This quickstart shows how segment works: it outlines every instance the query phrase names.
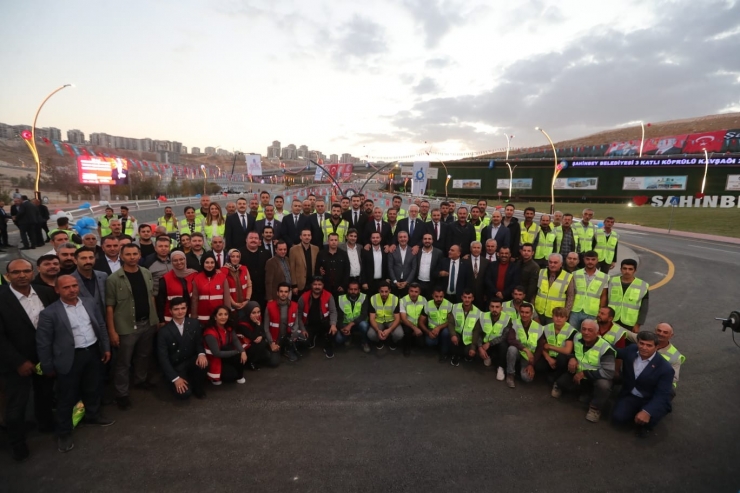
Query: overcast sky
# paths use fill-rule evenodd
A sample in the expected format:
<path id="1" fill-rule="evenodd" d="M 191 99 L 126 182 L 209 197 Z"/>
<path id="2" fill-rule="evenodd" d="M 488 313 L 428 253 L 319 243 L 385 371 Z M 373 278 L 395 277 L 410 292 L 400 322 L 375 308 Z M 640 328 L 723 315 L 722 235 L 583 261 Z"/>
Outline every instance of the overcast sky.
<path id="1" fill-rule="evenodd" d="M 541 145 L 546 143 L 534 127 L 540 125 L 557 141 L 638 121 L 656 121 L 740 110 L 740 4 L 718 0 L 617 2 L 524 0 L 514 2 L 462 0 L 413 0 L 348 2 L 308 0 L 67 1 L 0 2 L 0 122 L 30 124 L 37 105 L 50 90 L 69 81 L 77 85 L 56 95 L 45 107 L 37 125 L 129 136 L 181 141 L 185 146 L 212 146 L 263 153 L 274 139 L 329 153 L 380 156 L 407 154 L 430 148 L 442 152 L 492 149 L 505 146 L 505 133 L 516 135 L 513 145 Z"/>

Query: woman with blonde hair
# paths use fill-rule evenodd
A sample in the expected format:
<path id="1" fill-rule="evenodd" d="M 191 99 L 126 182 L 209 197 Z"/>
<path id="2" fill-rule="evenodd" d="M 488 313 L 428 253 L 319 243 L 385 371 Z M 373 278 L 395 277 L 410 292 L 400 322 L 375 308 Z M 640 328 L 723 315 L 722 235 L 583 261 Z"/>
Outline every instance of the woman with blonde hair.
<path id="1" fill-rule="evenodd" d="M 204 220 L 204 233 L 209 244 L 214 236 L 219 236 L 223 237 L 225 232 L 225 221 L 220 204 L 214 202 L 209 205 L 208 214 Z"/>

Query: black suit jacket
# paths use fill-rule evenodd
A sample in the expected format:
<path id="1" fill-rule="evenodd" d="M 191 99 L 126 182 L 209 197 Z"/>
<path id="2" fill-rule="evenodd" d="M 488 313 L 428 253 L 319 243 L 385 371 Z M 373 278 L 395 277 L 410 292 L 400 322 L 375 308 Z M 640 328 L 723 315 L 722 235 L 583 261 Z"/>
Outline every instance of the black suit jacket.
<path id="1" fill-rule="evenodd" d="M 280 221 L 273 219 L 272 224 L 274 234 L 273 238 L 279 239 L 282 238 L 282 225 Z M 266 219 L 261 219 L 255 223 L 255 231 L 262 235 L 266 223 Z"/>
<path id="2" fill-rule="evenodd" d="M 108 275 L 113 274 L 108 263 L 107 258 L 104 253 L 96 259 L 93 268 L 94 270 L 102 272 Z"/>
<path id="3" fill-rule="evenodd" d="M 671 411 L 671 403 L 673 387 L 674 368 L 657 352 L 636 380 L 633 366 L 635 359 L 639 357 L 637 344 L 625 348 L 617 349 L 617 358 L 623 360 L 622 369 L 622 378 L 623 386 L 618 398 L 630 395 L 633 389 L 637 389 L 648 402 L 642 408 L 652 416 L 658 418 Z"/>
<path id="4" fill-rule="evenodd" d="M 482 254 L 478 260 L 478 276 L 475 277 L 473 269 L 473 259 L 469 258 L 462 261 L 465 263 L 470 276 L 470 283 L 469 288 L 474 291 L 475 297 L 476 305 L 482 306 L 484 304 L 485 286 L 485 279 L 489 262 Z"/>
<path id="5" fill-rule="evenodd" d="M 227 251 L 233 248 L 240 248 L 246 245 L 247 234 L 255 229 L 255 219 L 247 211 L 246 216 L 247 230 L 244 231 L 241 221 L 241 216 L 237 213 L 227 216 L 225 220 L 225 230 L 224 234 L 225 246 L 226 251 Z"/>
<path id="6" fill-rule="evenodd" d="M 504 302 L 505 301 L 511 300 L 513 288 L 517 286 L 520 282 L 520 274 L 519 265 L 514 262 L 510 262 L 505 276 L 504 289 L 502 292 Z M 497 260 L 496 262 L 490 263 L 487 268 L 484 282 L 485 284 L 485 294 L 489 299 L 495 296 L 498 277 L 498 271 L 499 263 Z"/>
<path id="7" fill-rule="evenodd" d="M 413 235 L 409 235 L 409 240 L 408 244 L 410 247 L 421 246 L 423 237 L 427 230 L 426 224 L 420 219 L 416 217 L 414 228 Z M 398 223 L 395 234 L 396 238 L 400 230 L 409 233 L 409 224 L 411 220 L 410 218 L 405 218 L 398 221 Z"/>
<path id="8" fill-rule="evenodd" d="M 0 373 L 13 372 L 26 361 L 30 361 L 35 364 L 39 362 L 36 341 L 36 329 L 17 298 L 10 288 L 10 284 L 3 284 L 0 288 Z M 55 301 L 55 292 L 50 288 L 39 286 L 32 286 L 34 290 L 40 299 L 45 308 Z"/>
<path id="9" fill-rule="evenodd" d="M 511 247 L 511 234 L 509 228 L 501 224 L 493 239 L 497 242 L 497 250 L 503 247 Z M 485 242 L 491 238 L 492 229 L 490 225 L 488 225 L 482 230 L 481 235 L 481 241 L 485 249 Z"/>
<path id="10" fill-rule="evenodd" d="M 307 227 L 312 230 L 312 237 L 314 231 L 311 226 L 309 219 L 309 217 L 302 214 L 299 215 L 297 224 L 294 221 L 293 214 L 286 214 L 283 218 L 281 225 L 282 233 L 282 238 L 287 244 L 289 250 L 292 245 L 300 243 L 300 232 Z"/>
<path id="11" fill-rule="evenodd" d="M 201 265 L 201 262 L 195 254 L 191 251 L 186 254 L 186 264 L 187 268 L 197 270 L 195 271 L 201 272 L 203 269 Z M 201 260 L 207 252 L 204 251 L 203 255 L 201 256 Z"/>
<path id="12" fill-rule="evenodd" d="M 206 354 L 202 342 L 202 331 L 199 322 L 193 318 L 185 318 L 184 322 L 183 335 L 181 335 L 173 320 L 169 322 L 161 328 L 157 335 L 157 352 L 159 364 L 168 382 L 170 382 L 179 376 L 174 367 L 187 360 L 200 354 Z"/>
<path id="13" fill-rule="evenodd" d="M 41 223 L 41 217 L 38 208 L 28 200 L 26 200 L 19 205 L 17 217 L 17 225 L 26 227 Z"/>
<path id="14" fill-rule="evenodd" d="M 317 246 L 321 249 L 324 245 L 323 240 L 323 232 L 318 214 L 319 213 L 312 213 L 308 218 L 308 226 L 310 227 L 312 234 L 311 244 Z M 330 214 L 325 212 L 323 215 L 324 220 L 330 217 Z"/>
<path id="15" fill-rule="evenodd" d="M 391 232 L 391 228 L 388 222 L 381 221 L 381 246 L 386 246 L 392 244 L 395 240 L 394 236 Z M 376 224 L 375 220 L 371 218 L 366 223 L 363 231 L 361 235 L 365 244 L 371 243 L 371 237 L 372 233 L 376 232 Z"/>
<path id="16" fill-rule="evenodd" d="M 374 280 L 375 264 L 373 250 L 372 252 L 372 246 L 370 250 L 364 250 L 363 248 L 361 255 L 362 259 L 361 280 L 361 284 L 370 283 Z M 381 271 L 382 275 L 381 280 L 389 279 L 388 266 L 388 255 L 383 250 L 381 245 L 382 266 Z"/>
<path id="17" fill-rule="evenodd" d="M 455 287 L 455 295 L 451 297 L 447 294 L 447 290 L 449 282 L 449 277 L 451 266 L 451 258 L 442 258 L 440 261 L 440 270 L 448 272 L 448 276 L 438 278 L 438 284 L 441 284 L 445 291 L 446 295 L 450 301 L 459 302 L 462 292 L 466 289 L 471 289 L 472 279 L 472 271 L 469 270 L 469 267 L 462 258 L 458 259 L 459 270 Z"/>
<path id="18" fill-rule="evenodd" d="M 357 224 L 354 224 L 354 211 L 350 210 L 342 213 L 342 218 L 346 220 L 349 224 L 349 228 L 355 228 L 358 232 L 358 242 L 362 241 L 363 233 L 368 222 L 368 217 L 361 208 L 358 212 L 358 219 Z"/>
<path id="19" fill-rule="evenodd" d="M 440 249 L 433 247 L 430 268 L 430 277 L 429 281 L 436 285 L 438 282 L 439 273 L 442 269 L 442 263 L 445 257 Z M 417 271 L 415 277 L 416 281 L 422 281 L 419 277 L 423 252 L 423 248 L 420 248 L 417 254 Z"/>
<path id="20" fill-rule="evenodd" d="M 450 223 L 440 222 L 439 225 L 439 237 L 438 239 L 434 232 L 434 224 L 432 221 L 425 223 L 426 227 L 426 233 L 432 234 L 433 242 L 433 246 L 441 251 L 443 256 L 446 257 L 448 253 L 449 247 L 451 245 L 451 241 L 449 227 Z"/>
<path id="21" fill-rule="evenodd" d="M 470 243 L 476 239 L 474 226 L 470 223 L 466 223 L 464 227 L 457 221 L 448 225 L 449 243 L 448 247 L 455 245 L 459 245 L 461 253 L 460 256 L 463 257 L 470 253 Z"/>
<path id="22" fill-rule="evenodd" d="M 511 254 L 513 258 L 519 258 L 519 249 L 521 232 L 521 228 L 519 222 L 517 218 L 512 218 L 510 223 L 508 227 L 510 234 L 510 244 Z"/>

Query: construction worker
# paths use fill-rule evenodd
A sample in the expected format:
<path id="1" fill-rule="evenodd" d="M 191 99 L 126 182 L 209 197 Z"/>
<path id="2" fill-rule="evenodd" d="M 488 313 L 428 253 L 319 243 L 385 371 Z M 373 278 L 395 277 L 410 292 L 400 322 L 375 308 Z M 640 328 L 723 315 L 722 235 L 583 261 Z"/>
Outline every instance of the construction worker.
<path id="1" fill-rule="evenodd" d="M 401 204 L 402 206 L 402 197 L 397 195 L 392 198 L 392 208 L 397 209 L 397 221 L 408 217 L 408 214 L 406 210 L 402 209 Z M 383 221 L 388 221 L 388 217 L 387 213 L 387 209 L 383 217 Z"/>
<path id="2" fill-rule="evenodd" d="M 563 266 L 562 255 L 553 252 L 548 258 L 548 268 L 540 270 L 538 285 L 538 290 L 535 300 L 535 308 L 538 314 L 541 323 L 546 324 L 551 323 L 552 311 L 556 306 L 565 307 L 566 311 L 570 312 L 572 307 L 575 293 L 574 283 L 572 281 L 573 275 L 562 268 Z"/>
<path id="3" fill-rule="evenodd" d="M 338 303 L 338 308 L 341 313 L 341 319 L 340 328 L 335 337 L 336 344 L 340 345 L 348 342 L 353 332 L 359 333 L 361 337 L 361 347 L 365 353 L 369 353 L 370 349 L 367 337 L 369 325 L 367 320 L 368 316 L 368 311 L 366 302 L 366 295 L 360 292 L 359 280 L 349 280 L 347 293 L 339 296 Z"/>
<path id="4" fill-rule="evenodd" d="M 568 362 L 573 351 L 573 340 L 578 333 L 573 326 L 567 322 L 566 311 L 563 307 L 558 307 L 553 310 L 553 322 L 543 327 L 545 341 L 542 354 L 545 363 L 544 368 L 548 376 L 548 381 L 554 383 L 563 373 L 567 372 Z"/>
<path id="5" fill-rule="evenodd" d="M 639 332 L 641 326 L 645 321 L 648 312 L 649 284 L 635 276 L 638 263 L 633 259 L 624 259 L 621 263 L 621 276 L 612 277 L 609 284 L 608 304 L 615 312 L 614 322 L 635 333 Z"/>
<path id="6" fill-rule="evenodd" d="M 541 357 L 542 350 L 545 341 L 542 337 L 544 333 L 541 325 L 532 319 L 534 308 L 530 303 L 523 303 L 520 309 L 520 320 L 512 320 L 512 327 L 507 336 L 508 347 L 506 355 L 507 367 L 506 383 L 509 388 L 515 388 L 514 378 L 516 371 L 516 363 L 520 362 L 520 377 L 525 382 L 532 382 L 535 375 L 535 366 Z"/>
<path id="7" fill-rule="evenodd" d="M 613 217 L 609 216 L 603 220 L 603 229 L 596 229 L 596 236 L 595 249 L 598 253 L 599 261 L 599 267 L 601 271 L 607 274 L 615 265 L 617 254 L 619 234 L 612 229 L 615 221 Z"/>
<path id="8" fill-rule="evenodd" d="M 480 214 L 481 212 L 479 207 L 473 206 L 470 213 L 470 223 L 473 227 L 475 232 L 475 241 L 481 242 L 481 237 L 482 231 L 486 226 L 480 218 Z"/>
<path id="9" fill-rule="evenodd" d="M 609 282 L 608 275 L 598 270 L 598 254 L 593 250 L 584 253 L 583 257 L 585 268 L 577 270 L 573 273 L 573 280 L 575 284 L 575 296 L 572 309 L 570 313 L 569 323 L 574 327 L 580 327 L 582 321 L 588 318 L 595 319 L 599 311 L 599 308 L 607 305 L 607 290 Z"/>
<path id="10" fill-rule="evenodd" d="M 394 351 L 397 347 L 397 344 L 402 340 L 404 335 L 403 330 L 400 326 L 400 320 L 399 301 L 397 297 L 391 293 L 390 283 L 383 281 L 379 284 L 379 292 L 370 298 L 368 339 L 376 344 L 378 351 L 384 347 L 385 341 L 389 341 L 389 348 Z"/>
<path id="11" fill-rule="evenodd" d="M 342 212 L 340 204 L 333 204 L 331 210 L 331 217 L 326 219 L 322 224 L 322 233 L 323 231 L 324 244 L 328 244 L 328 238 L 330 233 L 337 233 L 339 243 L 344 243 L 347 232 L 349 228 L 349 223 L 341 217 Z"/>
<path id="12" fill-rule="evenodd" d="M 525 208 L 523 213 L 524 215 L 524 221 L 520 226 L 520 245 L 527 243 L 531 243 L 536 248 L 540 230 L 540 226 L 535 223 L 534 219 L 536 212 L 535 208 L 530 206 Z"/>
<path id="13" fill-rule="evenodd" d="M 404 356 L 410 356 L 411 352 L 411 348 L 415 345 L 422 348 L 424 344 L 424 332 L 421 328 L 422 320 L 426 318 L 424 312 L 427 302 L 425 298 L 421 296 L 421 287 L 417 282 L 411 282 L 408 287 L 408 294 L 401 299 L 399 309 L 401 321 L 401 326 L 404 333 L 403 348 L 403 352 Z"/>
<path id="14" fill-rule="evenodd" d="M 185 218 L 179 221 L 179 228 L 180 234 L 186 233 L 191 235 L 196 232 L 203 233 L 203 218 L 201 215 L 197 215 L 194 207 L 190 206 L 186 206 L 184 209 Z"/>
<path id="15" fill-rule="evenodd" d="M 114 214 L 114 211 L 112 207 L 106 207 L 104 215 L 100 216 L 98 220 L 98 229 L 97 227 L 99 237 L 104 237 L 110 235 L 112 231 L 111 230 L 109 223 L 111 219 L 118 219 L 118 216 Z"/>
<path id="16" fill-rule="evenodd" d="M 578 252 L 584 252 L 593 250 L 595 242 L 596 226 L 590 222 L 594 213 L 592 209 L 587 208 L 582 211 L 582 220 L 574 224 L 572 228 L 574 233 L 577 238 Z"/>
<path id="17" fill-rule="evenodd" d="M 419 328 L 426 334 L 425 340 L 426 346 L 440 346 L 440 352 L 439 361 L 444 362 L 447 358 L 449 353 L 450 335 L 448 320 L 448 316 L 452 311 L 453 307 L 452 303 L 445 299 L 445 289 L 437 286 L 432 293 L 432 298 L 428 301 L 424 310 L 425 316 L 420 322 Z"/>
<path id="18" fill-rule="evenodd" d="M 270 197 L 271 199 L 270 193 L 266 191 L 262 191 L 260 194 L 260 202 L 258 207 L 257 212 L 256 220 L 258 221 L 265 218 L 264 210 L 266 206 L 270 205 Z"/>
<path id="19" fill-rule="evenodd" d="M 512 325 L 512 318 L 509 312 L 503 311 L 501 298 L 492 298 L 489 303 L 489 310 L 485 312 L 481 311 L 479 322 L 479 327 L 480 331 L 475 334 L 475 343 L 479 355 L 483 361 L 485 366 L 489 367 L 493 365 L 493 358 L 496 358 L 497 372 L 497 380 L 502 382 L 505 378 L 504 366 L 506 363 L 506 356 L 508 347 L 507 340 L 508 332 Z"/>
<path id="20" fill-rule="evenodd" d="M 178 232 L 178 221 L 173 212 L 172 207 L 166 206 L 164 209 L 164 215 L 157 220 L 157 226 L 161 226 L 165 228 L 165 234 L 169 235 L 174 234 Z"/>
<path id="21" fill-rule="evenodd" d="M 541 268 L 547 267 L 547 264 L 549 255 L 555 252 L 557 248 L 557 233 L 550 227 L 551 217 L 547 214 L 542 214 L 540 220 L 540 229 L 537 238 L 537 245 L 534 257 L 535 260 Z"/>
<path id="22" fill-rule="evenodd" d="M 670 341 L 674 334 L 674 330 L 671 324 L 663 322 L 657 325 L 655 331 L 658 337 L 658 353 L 670 363 L 674 371 L 673 386 L 672 394 L 675 398 L 680 369 L 686 358 L 674 347 Z"/>
<path id="23" fill-rule="evenodd" d="M 137 220 L 132 216 L 129 215 L 129 208 L 126 206 L 121 206 L 119 218 L 121 222 L 122 228 L 122 234 L 131 237 L 132 239 L 136 238 L 136 234 L 138 230 Z"/>
<path id="24" fill-rule="evenodd" d="M 573 391 L 580 389 L 581 393 L 591 393 L 589 409 L 586 415 L 587 420 L 594 423 L 599 421 L 603 407 L 610 395 L 615 368 L 616 351 L 603 339 L 598 334 L 598 329 L 596 321 L 588 319 L 582 322 L 580 333 L 574 340 L 574 356 L 568 361 L 568 372 L 563 373 L 553 386 L 551 393 L 552 397 L 559 398 L 563 391 Z"/>
<path id="25" fill-rule="evenodd" d="M 461 298 L 461 302 L 454 305 L 452 310 L 448 315 L 448 327 L 454 327 L 454 331 L 450 330 L 451 338 L 450 336 L 452 353 L 451 366 L 459 366 L 461 356 L 465 357 L 466 361 L 471 361 L 476 353 L 474 341 L 474 334 L 476 330 L 480 330 L 480 310 L 473 305 L 474 295 L 471 290 L 465 289 L 462 293 Z"/>

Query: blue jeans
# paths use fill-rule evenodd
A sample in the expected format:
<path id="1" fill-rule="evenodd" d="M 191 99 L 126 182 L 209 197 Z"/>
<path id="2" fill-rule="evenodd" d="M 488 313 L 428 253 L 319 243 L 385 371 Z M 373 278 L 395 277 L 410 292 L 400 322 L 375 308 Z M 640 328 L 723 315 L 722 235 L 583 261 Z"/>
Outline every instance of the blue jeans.
<path id="1" fill-rule="evenodd" d="M 369 325 L 367 321 L 361 321 L 354 324 L 351 329 L 350 334 L 344 335 L 341 331 L 341 329 L 336 332 L 335 339 L 337 345 L 345 344 L 343 343 L 350 338 L 352 333 L 361 333 L 362 343 L 364 344 L 368 344 L 367 332 L 369 328 Z"/>
<path id="2" fill-rule="evenodd" d="M 449 355 L 450 352 L 451 338 L 449 330 L 445 327 L 438 335 L 436 339 L 431 339 L 425 336 L 425 341 L 428 346 L 433 346 L 440 345 L 440 351 L 442 355 Z"/>
<path id="3" fill-rule="evenodd" d="M 579 333 L 580 331 L 582 322 L 588 319 L 593 320 L 597 317 L 589 315 L 582 311 L 580 312 L 571 312 L 569 320 L 570 325 L 574 327 Z"/>

